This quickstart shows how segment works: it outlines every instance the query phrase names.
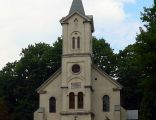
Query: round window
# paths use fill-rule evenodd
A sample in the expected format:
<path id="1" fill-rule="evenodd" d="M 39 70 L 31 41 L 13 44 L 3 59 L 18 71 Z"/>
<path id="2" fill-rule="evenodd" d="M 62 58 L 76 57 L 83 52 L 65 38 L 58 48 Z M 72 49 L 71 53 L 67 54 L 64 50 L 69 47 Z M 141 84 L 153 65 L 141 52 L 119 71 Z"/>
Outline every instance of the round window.
<path id="1" fill-rule="evenodd" d="M 72 66 L 72 72 L 75 73 L 79 73 L 80 71 L 80 66 L 77 64 L 76 64 Z"/>

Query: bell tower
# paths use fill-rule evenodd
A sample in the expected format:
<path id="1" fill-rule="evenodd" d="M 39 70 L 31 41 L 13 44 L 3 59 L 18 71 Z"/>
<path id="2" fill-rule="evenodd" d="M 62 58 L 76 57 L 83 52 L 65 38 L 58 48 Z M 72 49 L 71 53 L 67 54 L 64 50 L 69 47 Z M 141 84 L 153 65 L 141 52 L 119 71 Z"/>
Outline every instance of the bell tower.
<path id="1" fill-rule="evenodd" d="M 92 118 L 91 103 L 91 95 L 92 91 L 91 86 L 92 86 L 91 79 L 91 68 L 92 62 L 91 58 L 92 50 L 92 32 L 94 32 L 93 16 L 89 15 L 85 15 L 85 13 L 83 5 L 81 0 L 73 0 L 69 13 L 69 14 L 61 19 L 60 22 L 62 26 L 63 42 L 62 66 L 62 97 L 62 106 L 61 119 L 64 120 L 72 120 L 76 119 L 81 120 L 85 119 L 86 120 L 91 120 Z"/>
<path id="2" fill-rule="evenodd" d="M 60 22 L 61 22 L 63 29 L 63 55 L 76 54 L 91 54 L 92 52 L 92 43 L 91 41 L 92 37 L 92 33 L 94 30 L 93 21 L 93 17 L 90 15 L 85 15 L 85 13 L 82 2 L 81 0 L 73 0 L 73 2 L 68 15 L 67 16 L 62 18 Z"/>

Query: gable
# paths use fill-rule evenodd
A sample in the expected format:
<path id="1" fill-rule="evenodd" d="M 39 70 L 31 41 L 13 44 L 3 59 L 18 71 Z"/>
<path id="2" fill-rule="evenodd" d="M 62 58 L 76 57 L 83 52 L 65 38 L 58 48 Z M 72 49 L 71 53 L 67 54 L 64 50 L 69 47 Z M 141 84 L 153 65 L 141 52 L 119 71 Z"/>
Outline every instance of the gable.
<path id="1" fill-rule="evenodd" d="M 69 19 L 75 15 L 77 15 L 84 19 L 84 20 L 89 21 L 91 22 L 91 18 L 83 15 L 78 12 L 73 12 L 73 13 L 67 16 L 62 18 L 60 21 L 62 24 L 67 22 Z"/>
<path id="2" fill-rule="evenodd" d="M 42 86 L 38 87 L 36 91 L 39 93 L 45 92 L 44 91 L 44 89 L 50 84 L 54 81 L 58 79 L 57 78 L 61 75 L 61 68 L 59 69 L 52 75 L 42 84 L 40 85 Z"/>
<path id="3" fill-rule="evenodd" d="M 68 16 L 62 18 L 60 21 L 61 24 L 68 24 L 68 20 L 72 17 L 76 15 L 82 18 L 83 20 L 83 22 L 89 22 L 91 24 L 92 32 L 94 32 L 94 27 L 93 16 L 91 15 L 84 15 L 76 11 L 72 13 L 73 14 L 67 15 Z"/>
<path id="4" fill-rule="evenodd" d="M 102 70 L 96 66 L 94 64 L 92 67 L 93 71 L 92 69 L 93 73 L 93 77 L 92 75 L 93 80 L 98 79 L 98 77 L 101 81 L 102 82 L 106 82 L 108 85 L 109 86 L 111 87 L 112 86 L 114 90 L 121 90 L 122 89 L 122 85 L 120 84 L 110 76 Z"/>

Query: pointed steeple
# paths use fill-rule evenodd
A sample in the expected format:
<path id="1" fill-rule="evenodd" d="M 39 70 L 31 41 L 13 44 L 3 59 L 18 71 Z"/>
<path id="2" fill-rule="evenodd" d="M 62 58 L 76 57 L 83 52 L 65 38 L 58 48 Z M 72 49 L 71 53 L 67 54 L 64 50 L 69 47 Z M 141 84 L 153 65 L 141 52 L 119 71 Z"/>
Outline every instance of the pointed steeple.
<path id="1" fill-rule="evenodd" d="M 85 16 L 85 13 L 84 8 L 82 2 L 82 0 L 73 0 L 72 5 L 69 12 L 69 15 L 73 13 L 74 12 L 78 12 L 83 15 Z"/>

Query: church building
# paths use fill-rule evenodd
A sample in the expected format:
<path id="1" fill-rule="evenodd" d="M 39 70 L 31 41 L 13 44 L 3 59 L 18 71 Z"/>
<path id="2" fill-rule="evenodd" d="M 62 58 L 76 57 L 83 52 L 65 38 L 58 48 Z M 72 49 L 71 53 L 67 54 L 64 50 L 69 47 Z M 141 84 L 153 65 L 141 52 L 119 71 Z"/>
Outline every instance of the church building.
<path id="1" fill-rule="evenodd" d="M 60 22 L 62 26 L 63 42 L 62 65 L 56 72 L 37 89 L 39 96 L 39 106 L 38 110 L 34 112 L 34 120 L 123 120 L 122 109 L 120 105 L 120 91 L 122 87 L 119 83 L 95 65 L 93 64 L 92 59 L 92 34 L 94 31 L 94 23 L 92 15 L 86 15 L 84 10 L 83 5 L 81 0 L 73 0 L 69 13 L 69 14 L 61 19 Z"/>

